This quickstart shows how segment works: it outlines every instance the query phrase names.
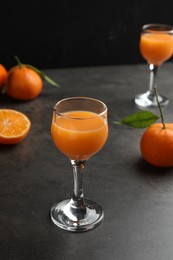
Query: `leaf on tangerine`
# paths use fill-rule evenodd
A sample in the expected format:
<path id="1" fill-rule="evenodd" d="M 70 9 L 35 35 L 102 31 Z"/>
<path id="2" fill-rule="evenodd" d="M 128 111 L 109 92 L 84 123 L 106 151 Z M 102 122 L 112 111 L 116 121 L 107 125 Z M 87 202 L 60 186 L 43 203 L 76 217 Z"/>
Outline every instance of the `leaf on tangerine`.
<path id="1" fill-rule="evenodd" d="M 24 65 L 35 71 L 41 78 L 45 80 L 52 85 L 56 87 L 60 87 L 60 85 L 52 79 L 46 75 L 43 71 L 41 71 L 35 67 L 29 64 L 22 64 L 19 58 L 17 57 L 19 56 L 14 56 L 14 57 L 16 60 L 19 66 Z"/>
<path id="2" fill-rule="evenodd" d="M 122 125 L 127 125 L 136 128 L 144 128 L 148 127 L 152 124 L 159 119 L 159 117 L 151 112 L 149 111 L 139 111 L 129 116 L 118 122 L 116 121 L 114 121 L 115 124 Z"/>
<path id="3" fill-rule="evenodd" d="M 52 86 L 59 87 L 60 87 L 60 85 L 52 79 L 46 75 L 43 71 L 41 71 L 35 67 L 31 65 L 27 64 L 25 64 L 26 66 L 32 69 L 38 74 L 39 74 L 41 78 L 42 78 L 52 85 Z"/>

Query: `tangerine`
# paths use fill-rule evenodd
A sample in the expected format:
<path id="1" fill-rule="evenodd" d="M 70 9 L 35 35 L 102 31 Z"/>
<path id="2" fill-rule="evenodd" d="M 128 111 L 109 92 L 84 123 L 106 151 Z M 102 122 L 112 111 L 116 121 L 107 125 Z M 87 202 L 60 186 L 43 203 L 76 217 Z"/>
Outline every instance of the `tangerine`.
<path id="1" fill-rule="evenodd" d="M 30 129 L 31 125 L 31 123 L 28 117 L 24 114 L 18 111 L 11 109 L 0 109 L 0 143 L 3 144 L 17 144 L 21 142 L 27 135 Z"/>
<path id="2" fill-rule="evenodd" d="M 147 128 L 142 136 L 140 146 L 142 155 L 145 160 L 149 163 L 155 166 L 160 167 L 172 167 L 173 165 L 173 123 L 165 123 L 165 127 L 164 128 L 162 123 L 156 123 Z"/>
<path id="3" fill-rule="evenodd" d="M 7 75 L 8 73 L 5 67 L 1 64 L 0 65 L 0 91 L 1 91 L 4 85 L 7 78 Z"/>
<path id="4" fill-rule="evenodd" d="M 9 96 L 15 99 L 21 100 L 25 101 L 34 99 L 35 98 L 39 95 L 41 91 L 43 86 L 43 82 L 42 79 L 38 73 L 32 69 L 23 64 L 21 64 L 14 67 L 12 67 L 8 73 L 6 84 L 6 91 Z"/>

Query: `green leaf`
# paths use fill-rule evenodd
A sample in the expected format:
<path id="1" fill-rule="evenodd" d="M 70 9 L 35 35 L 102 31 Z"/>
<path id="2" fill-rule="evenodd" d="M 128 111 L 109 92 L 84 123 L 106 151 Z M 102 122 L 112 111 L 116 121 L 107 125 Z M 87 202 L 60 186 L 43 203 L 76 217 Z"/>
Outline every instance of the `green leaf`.
<path id="1" fill-rule="evenodd" d="M 19 60 L 18 56 L 14 56 L 15 60 L 16 59 L 18 66 L 20 66 L 24 65 L 30 68 L 36 72 L 41 78 L 45 80 L 52 85 L 56 87 L 60 87 L 60 85 L 49 77 L 44 73 L 35 67 L 29 64 L 25 64 L 21 63 L 20 58 Z"/>
<path id="2" fill-rule="evenodd" d="M 159 117 L 151 112 L 149 111 L 139 111 L 129 116 L 118 122 L 114 121 L 115 124 L 122 125 L 127 125 L 136 128 L 144 128 L 148 127 L 152 124 L 159 119 Z"/>
<path id="3" fill-rule="evenodd" d="M 42 76 L 44 80 L 45 80 L 52 85 L 56 87 L 59 87 L 59 84 L 57 83 L 45 74 L 42 72 Z"/>
<path id="4" fill-rule="evenodd" d="M 42 78 L 52 85 L 56 87 L 59 87 L 59 84 L 53 80 L 44 73 L 35 67 L 31 65 L 27 64 L 25 64 L 26 66 L 32 69 L 38 74 L 39 74 L 41 78 Z"/>

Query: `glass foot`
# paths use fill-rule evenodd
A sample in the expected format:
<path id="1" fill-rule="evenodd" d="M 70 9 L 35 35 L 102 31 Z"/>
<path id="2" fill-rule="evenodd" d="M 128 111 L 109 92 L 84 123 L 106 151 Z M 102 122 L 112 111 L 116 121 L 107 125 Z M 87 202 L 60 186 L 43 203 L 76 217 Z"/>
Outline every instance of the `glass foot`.
<path id="1" fill-rule="evenodd" d="M 152 94 L 148 91 L 148 92 L 141 94 L 140 94 L 135 97 L 134 101 L 138 106 L 143 107 L 149 107 L 154 106 L 154 107 L 158 106 L 156 98 L 156 96 Z M 161 106 L 164 106 L 168 105 L 169 101 L 169 99 L 163 96 L 158 96 L 158 99 Z"/>
<path id="2" fill-rule="evenodd" d="M 94 202 L 89 199 L 84 198 L 84 205 L 81 207 L 76 207 L 74 204 L 72 199 L 67 199 L 60 202 L 54 205 L 51 210 L 51 218 L 54 224 L 63 229 L 74 232 L 82 232 L 87 231 L 93 229 L 99 225 L 102 221 L 104 217 L 104 213 L 102 209 L 98 204 Z"/>

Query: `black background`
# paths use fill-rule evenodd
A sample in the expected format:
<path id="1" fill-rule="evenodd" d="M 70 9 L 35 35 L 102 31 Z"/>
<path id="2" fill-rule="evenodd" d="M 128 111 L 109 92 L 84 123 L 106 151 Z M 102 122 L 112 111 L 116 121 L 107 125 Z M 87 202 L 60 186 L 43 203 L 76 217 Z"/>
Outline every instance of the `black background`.
<path id="1" fill-rule="evenodd" d="M 14 56 L 17 55 L 23 63 L 28 63 L 42 69 L 51 68 L 77 67 L 137 63 L 144 62 L 140 55 L 138 45 L 140 30 L 141 26 L 146 23 L 158 23 L 173 24 L 173 0 L 162 1 L 150 0 L 141 1 L 137 0 L 91 0 L 72 0 L 42 1 L 32 1 L 6 1 L 1 8 L 0 22 L 1 26 L 0 55 L 0 62 L 8 68 L 15 64 Z"/>

